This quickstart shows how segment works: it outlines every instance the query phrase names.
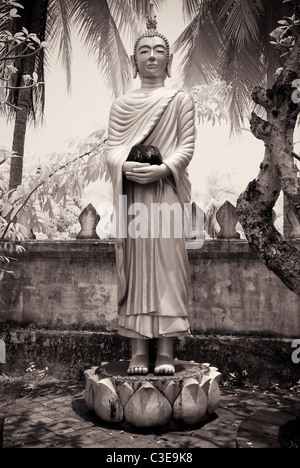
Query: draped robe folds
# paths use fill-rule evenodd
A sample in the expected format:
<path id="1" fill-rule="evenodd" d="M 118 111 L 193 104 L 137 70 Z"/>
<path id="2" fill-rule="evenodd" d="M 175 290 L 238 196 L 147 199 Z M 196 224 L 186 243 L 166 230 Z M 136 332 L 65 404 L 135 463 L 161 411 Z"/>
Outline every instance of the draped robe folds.
<path id="1" fill-rule="evenodd" d="M 166 203 L 171 206 L 175 203 L 181 207 L 182 212 L 185 203 L 191 203 L 191 187 L 187 168 L 194 154 L 195 138 L 195 107 L 191 96 L 184 91 L 159 88 L 154 90 L 139 89 L 115 100 L 111 108 L 108 137 L 107 164 L 111 175 L 114 192 L 114 215 L 113 219 L 118 285 L 119 334 L 133 338 L 157 338 L 161 336 L 178 336 L 189 332 L 189 323 L 187 319 L 189 267 L 182 222 L 182 235 L 180 239 L 175 236 L 171 227 L 169 239 L 163 238 L 161 231 L 157 239 L 150 236 L 134 238 L 128 233 L 130 207 L 135 203 L 142 203 L 150 210 L 153 203 L 160 204 Z M 142 185 L 128 181 L 123 174 L 123 165 L 126 161 L 132 146 L 140 144 L 152 145 L 159 148 L 164 162 L 171 171 L 171 176 L 153 184 Z"/>

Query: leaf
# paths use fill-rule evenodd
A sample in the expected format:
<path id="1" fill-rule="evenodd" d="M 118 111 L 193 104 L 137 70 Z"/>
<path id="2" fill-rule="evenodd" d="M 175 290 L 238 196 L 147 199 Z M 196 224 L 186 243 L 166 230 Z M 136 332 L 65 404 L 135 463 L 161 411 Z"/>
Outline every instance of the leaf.
<path id="1" fill-rule="evenodd" d="M 24 32 L 18 32 L 14 34 L 14 38 L 25 38 Z"/>
<path id="2" fill-rule="evenodd" d="M 11 214 L 11 218 L 13 221 L 15 217 L 18 213 L 22 207 L 22 205 L 17 205 L 14 209 Z"/>
<path id="3" fill-rule="evenodd" d="M 24 9 L 24 6 L 21 4 L 17 2 L 11 1 L 10 0 L 9 4 L 18 8 Z"/>
<path id="4" fill-rule="evenodd" d="M 10 17 L 16 17 L 16 16 L 18 12 L 19 11 L 15 8 L 14 8 L 10 10 Z"/>
<path id="5" fill-rule="evenodd" d="M 6 203 L 2 209 L 2 213 L 1 214 L 3 218 L 6 218 L 8 215 L 13 209 L 13 205 L 9 204 L 11 203 Z"/>
<path id="6" fill-rule="evenodd" d="M 35 42 L 36 42 L 39 46 L 41 42 L 40 40 L 37 36 L 36 34 L 32 33 L 28 35 L 28 36 L 31 40 Z"/>

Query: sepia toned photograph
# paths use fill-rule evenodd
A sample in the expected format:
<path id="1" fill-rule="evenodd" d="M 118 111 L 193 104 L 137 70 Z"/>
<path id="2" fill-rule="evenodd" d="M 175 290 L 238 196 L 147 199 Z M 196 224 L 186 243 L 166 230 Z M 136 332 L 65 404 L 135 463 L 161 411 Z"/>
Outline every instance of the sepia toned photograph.
<path id="1" fill-rule="evenodd" d="M 45 448 L 100 448 L 98 461 L 107 464 L 153 465 L 163 463 L 198 464 L 202 448 L 256 449 L 300 447 L 300 0 L 0 0 L 0 449 Z"/>

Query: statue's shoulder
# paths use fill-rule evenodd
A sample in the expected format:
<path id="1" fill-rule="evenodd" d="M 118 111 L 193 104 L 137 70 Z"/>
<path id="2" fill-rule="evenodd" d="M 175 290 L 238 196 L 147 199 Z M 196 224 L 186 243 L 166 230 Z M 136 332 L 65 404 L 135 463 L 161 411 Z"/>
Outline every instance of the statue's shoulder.
<path id="1" fill-rule="evenodd" d="M 122 109 L 126 110 L 135 106 L 136 98 L 134 91 L 130 91 L 132 92 L 127 93 L 116 98 L 115 99 L 112 104 L 111 109 L 113 110 L 117 110 L 121 111 Z"/>
<path id="2" fill-rule="evenodd" d="M 120 106 L 125 103 L 128 99 L 128 94 L 127 94 L 120 96 L 114 99 L 114 100 L 112 104 L 112 108 Z"/>
<path id="3" fill-rule="evenodd" d="M 185 107 L 186 106 L 192 108 L 196 107 L 195 106 L 195 102 L 191 94 L 185 90 L 183 89 L 179 89 L 177 94 L 177 98 L 181 106 Z"/>

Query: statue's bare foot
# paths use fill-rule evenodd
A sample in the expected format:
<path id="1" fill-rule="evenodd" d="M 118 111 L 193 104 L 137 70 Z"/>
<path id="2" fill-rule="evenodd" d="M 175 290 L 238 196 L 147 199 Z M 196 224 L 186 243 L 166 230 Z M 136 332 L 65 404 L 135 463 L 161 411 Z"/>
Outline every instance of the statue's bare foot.
<path id="1" fill-rule="evenodd" d="M 141 354 L 137 355 L 133 355 L 127 373 L 130 375 L 147 375 L 149 371 L 149 360 L 148 355 L 144 354 Z"/>
<path id="2" fill-rule="evenodd" d="M 156 359 L 155 368 L 154 373 L 157 375 L 174 375 L 175 373 L 175 366 L 173 358 L 169 356 L 165 355 L 158 355 Z"/>

